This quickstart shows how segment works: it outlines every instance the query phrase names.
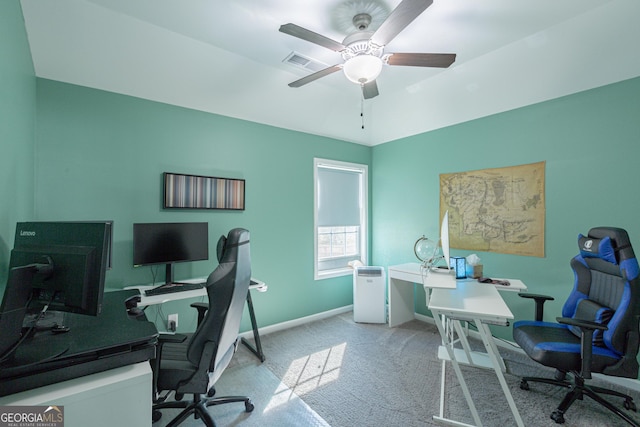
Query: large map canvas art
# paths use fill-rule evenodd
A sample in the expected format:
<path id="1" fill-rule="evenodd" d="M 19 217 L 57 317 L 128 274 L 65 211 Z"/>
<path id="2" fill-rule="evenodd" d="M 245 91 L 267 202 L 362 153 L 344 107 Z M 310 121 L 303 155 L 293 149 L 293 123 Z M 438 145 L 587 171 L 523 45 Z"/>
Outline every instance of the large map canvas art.
<path id="1" fill-rule="evenodd" d="M 445 212 L 449 211 L 449 229 L 450 247 L 461 249 L 540 257 L 544 257 L 545 201 L 545 161 L 532 164 L 445 174 L 440 174 L 440 217 L 443 218 Z"/>

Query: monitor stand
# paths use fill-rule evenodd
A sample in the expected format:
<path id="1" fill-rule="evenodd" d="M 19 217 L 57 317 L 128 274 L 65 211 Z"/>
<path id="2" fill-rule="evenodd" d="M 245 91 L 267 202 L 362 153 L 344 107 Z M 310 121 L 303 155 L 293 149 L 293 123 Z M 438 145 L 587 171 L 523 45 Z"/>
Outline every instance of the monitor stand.
<path id="1" fill-rule="evenodd" d="M 21 341 L 23 322 L 31 296 L 33 278 L 37 270 L 29 265 L 27 266 L 15 267 L 10 270 L 5 291 L 0 309 L 0 329 L 2 332 L 0 335 L 0 361 L 4 360 L 12 354 L 15 350 L 15 346 Z"/>
<path id="2" fill-rule="evenodd" d="M 41 335 L 56 334 L 67 332 L 71 329 L 65 325 L 65 313 L 59 311 L 49 310 L 45 312 L 40 311 L 27 313 L 24 317 L 22 324 L 21 334 L 16 341 L 17 345 L 5 352 L 0 360 L 3 363 L 8 360 L 12 360 L 16 352 L 21 353 L 20 344 L 25 340 L 30 341 L 30 349 L 32 354 L 25 355 L 23 352 L 19 358 L 28 365 L 34 363 L 40 363 L 54 359 L 65 353 L 69 347 L 68 341 L 56 341 L 46 340 L 39 345 Z"/>
<path id="3" fill-rule="evenodd" d="M 165 285 L 170 285 L 174 283 L 173 263 L 167 263 L 165 267 Z"/>
<path id="4" fill-rule="evenodd" d="M 34 327 L 35 331 L 40 332 L 38 331 L 54 330 L 54 328 L 60 329 L 65 327 L 65 313 L 60 311 L 48 310 L 43 315 L 40 311 L 26 316 L 23 323 L 23 328 L 29 328 Z"/>

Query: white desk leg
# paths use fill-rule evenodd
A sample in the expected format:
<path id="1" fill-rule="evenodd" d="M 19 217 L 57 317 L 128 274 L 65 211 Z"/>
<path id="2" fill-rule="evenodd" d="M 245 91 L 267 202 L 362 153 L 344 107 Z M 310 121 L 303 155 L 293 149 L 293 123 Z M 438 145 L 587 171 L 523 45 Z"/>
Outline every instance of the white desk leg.
<path id="1" fill-rule="evenodd" d="M 453 349 L 453 344 L 444 327 L 441 317 L 439 313 L 434 313 L 434 319 L 446 349 L 455 372 L 472 415 L 477 427 L 482 426 L 478 413 L 455 356 Z M 444 417 L 444 403 L 441 401 L 441 411 L 440 416 L 434 416 L 433 418 L 438 421 L 451 425 L 462 426 L 470 426 L 469 424 L 458 422 Z M 445 391 L 444 390 L 444 385 L 441 385 L 441 392 Z M 442 382 L 446 378 L 442 375 Z M 441 394 L 441 399 L 443 399 L 442 393 Z"/>
<path id="2" fill-rule="evenodd" d="M 414 285 L 413 283 L 389 277 L 388 282 L 389 306 L 389 327 L 394 327 L 411 320 L 415 319 L 414 296 Z"/>
<path id="3" fill-rule="evenodd" d="M 439 419 L 444 419 L 445 405 L 445 398 L 444 398 L 446 390 L 446 360 L 442 360 L 441 377 L 440 397 L 439 414 Z"/>
<path id="4" fill-rule="evenodd" d="M 515 419 L 517 426 L 524 427 L 524 424 L 511 394 L 503 374 L 504 362 L 502 359 L 497 356 L 497 350 L 490 330 L 488 325 L 483 323 L 476 319 L 475 322 L 490 359 L 493 365 L 494 370 L 502 388 L 505 396 Z"/>
<path id="5" fill-rule="evenodd" d="M 494 367 L 488 354 L 493 354 L 497 359 L 502 372 L 506 372 L 506 367 L 504 361 L 499 352 L 494 340 L 490 339 L 488 344 L 483 341 L 484 346 L 490 345 L 492 350 L 485 353 L 472 350 L 468 341 L 466 331 L 462 325 L 462 321 L 456 320 L 450 320 L 453 322 L 458 339 L 462 346 L 465 356 L 465 360 L 459 360 L 459 363 L 465 363 L 477 367 L 490 369 Z M 486 324 L 485 327 L 489 327 Z"/>
<path id="6" fill-rule="evenodd" d="M 440 396 L 439 415 L 438 420 L 445 420 L 444 414 L 446 407 L 445 403 L 446 381 L 446 362 L 447 362 L 444 358 L 441 363 L 441 379 Z M 450 334 L 450 321 L 443 316 L 439 316 L 436 314 L 433 315 L 440 317 L 442 321 L 445 326 L 444 328 L 447 335 L 447 342 L 452 343 L 452 337 L 448 334 Z M 441 339 L 441 345 L 444 345 L 445 341 L 444 339 Z"/>
<path id="7" fill-rule="evenodd" d="M 471 349 L 467 338 L 467 334 L 465 330 L 463 330 L 461 323 L 459 320 L 452 319 L 453 325 L 466 356 L 466 362 L 472 366 L 476 366 L 473 359 L 472 354 L 473 353 Z"/>
<path id="8" fill-rule="evenodd" d="M 491 346 L 492 352 L 486 351 L 494 355 L 503 373 L 506 372 L 506 366 L 504 360 L 500 354 L 494 339 L 492 335 L 489 326 L 486 324 L 482 324 L 486 330 L 488 341 L 484 343 L 486 348 L 487 345 Z"/>

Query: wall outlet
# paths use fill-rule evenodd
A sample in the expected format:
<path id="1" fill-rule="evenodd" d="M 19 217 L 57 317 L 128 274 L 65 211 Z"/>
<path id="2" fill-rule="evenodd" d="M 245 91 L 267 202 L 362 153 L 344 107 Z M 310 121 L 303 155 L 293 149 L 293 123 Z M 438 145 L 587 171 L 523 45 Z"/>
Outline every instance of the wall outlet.
<path id="1" fill-rule="evenodd" d="M 178 326 L 178 314 L 169 314 L 168 317 L 167 329 L 170 331 L 174 332 L 177 330 Z"/>

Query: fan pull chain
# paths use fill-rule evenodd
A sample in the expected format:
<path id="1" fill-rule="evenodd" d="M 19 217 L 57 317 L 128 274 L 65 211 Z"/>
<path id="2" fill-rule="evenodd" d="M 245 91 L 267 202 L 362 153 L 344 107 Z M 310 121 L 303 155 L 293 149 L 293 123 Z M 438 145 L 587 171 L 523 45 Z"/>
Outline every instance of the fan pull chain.
<path id="1" fill-rule="evenodd" d="M 361 96 L 361 110 L 360 114 L 361 118 L 361 129 L 363 129 L 363 131 L 365 127 L 364 124 L 364 96 Z"/>

